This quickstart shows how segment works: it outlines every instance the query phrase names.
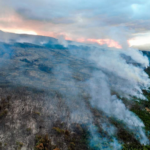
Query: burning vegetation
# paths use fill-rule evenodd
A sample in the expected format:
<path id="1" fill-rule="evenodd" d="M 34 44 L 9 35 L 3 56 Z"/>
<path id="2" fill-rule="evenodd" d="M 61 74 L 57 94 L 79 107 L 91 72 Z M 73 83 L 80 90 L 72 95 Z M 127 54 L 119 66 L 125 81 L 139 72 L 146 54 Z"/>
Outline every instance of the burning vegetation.
<path id="1" fill-rule="evenodd" d="M 32 149 L 37 150 L 108 150 L 128 150 L 133 149 L 142 150 L 146 150 L 150 149 L 149 143 L 150 137 L 150 115 L 149 111 L 150 107 L 150 95 L 149 91 L 150 83 L 149 77 L 146 73 L 144 69 L 148 66 L 148 59 L 141 52 L 134 50 L 129 51 L 117 50 L 118 51 L 101 49 L 96 47 L 89 47 L 70 45 L 66 48 L 62 46 L 60 50 L 60 45 L 48 44 L 38 46 L 33 44 L 23 43 L 7 44 L 1 43 L 1 55 L 3 65 L 1 66 L 0 73 L 0 149 L 5 150 L 28 150 Z M 82 53 L 78 54 L 81 49 Z"/>

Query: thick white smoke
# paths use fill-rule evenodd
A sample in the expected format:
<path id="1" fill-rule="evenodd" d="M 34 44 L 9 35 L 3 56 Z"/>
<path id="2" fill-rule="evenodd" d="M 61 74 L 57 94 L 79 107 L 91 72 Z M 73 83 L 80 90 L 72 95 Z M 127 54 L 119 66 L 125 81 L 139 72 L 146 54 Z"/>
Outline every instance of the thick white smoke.
<path id="1" fill-rule="evenodd" d="M 94 73 L 92 77 L 87 83 L 89 87 L 89 91 L 91 96 L 90 102 L 93 107 L 103 111 L 105 113 L 109 116 L 113 117 L 123 122 L 135 135 L 141 143 L 142 144 L 148 144 L 149 142 L 145 134 L 143 129 L 144 125 L 142 121 L 132 112 L 126 107 L 122 100 L 117 97 L 125 97 L 129 99 L 129 100 L 134 96 L 138 98 L 145 99 L 145 98 L 142 93 L 141 89 L 146 88 L 147 90 L 150 85 L 150 81 L 147 74 L 144 71 L 144 67 L 142 66 L 147 67 L 149 63 L 147 58 L 143 56 L 141 52 L 132 49 L 127 51 L 120 51 L 102 50 L 96 49 L 98 50 L 93 50 L 93 53 L 91 53 L 91 58 L 92 60 L 99 69 L 99 70 Z M 126 57 L 122 57 L 121 53 L 128 57 L 132 58 L 132 63 L 129 63 L 129 61 Z M 111 94 L 114 93 L 113 95 Z"/>

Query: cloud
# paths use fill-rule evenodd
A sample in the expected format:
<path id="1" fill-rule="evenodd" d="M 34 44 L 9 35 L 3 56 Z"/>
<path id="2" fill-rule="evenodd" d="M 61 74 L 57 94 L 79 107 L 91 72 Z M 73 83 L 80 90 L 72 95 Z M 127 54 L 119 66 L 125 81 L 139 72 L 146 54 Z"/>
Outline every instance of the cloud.
<path id="1" fill-rule="evenodd" d="M 147 13 L 150 5 L 150 2 L 143 0 L 131 0 L 123 1 L 115 0 L 109 1 L 99 0 L 95 0 L 91 2 L 90 0 L 75 0 L 77 1 L 63 0 L 65 1 L 59 0 L 52 1 L 46 0 L 41 1 L 39 0 L 31 0 L 33 1 L 26 0 L 25 2 L 14 0 L 10 0 L 6 1 L 0 1 L 0 29 L 14 29 L 18 28 L 23 30 L 32 30 L 38 33 L 38 34 L 50 36 L 64 35 L 75 40 L 79 38 L 83 38 L 102 39 L 107 38 L 119 41 L 122 45 L 124 41 L 132 36 L 131 34 L 145 30 L 145 31 L 149 30 L 150 15 Z M 120 37 L 124 38 L 121 42 Z"/>

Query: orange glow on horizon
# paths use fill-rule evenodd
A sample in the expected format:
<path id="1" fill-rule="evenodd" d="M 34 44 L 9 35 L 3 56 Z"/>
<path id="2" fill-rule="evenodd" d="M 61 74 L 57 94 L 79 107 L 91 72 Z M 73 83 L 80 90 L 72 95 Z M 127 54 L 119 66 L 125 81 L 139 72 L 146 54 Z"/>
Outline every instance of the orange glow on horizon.
<path id="1" fill-rule="evenodd" d="M 92 43 L 96 43 L 100 45 L 105 45 L 105 44 L 109 47 L 114 47 L 118 49 L 121 49 L 122 47 L 123 46 L 119 45 L 119 43 L 111 39 L 86 39 L 82 37 L 82 38 L 75 39 L 68 36 L 64 35 L 64 39 L 66 40 L 75 41 L 83 43 L 87 43 L 88 42 Z M 42 34 L 37 34 L 39 33 L 33 30 L 21 29 L 0 29 L 1 30 L 5 32 L 9 32 L 19 34 L 24 34 L 35 35 L 39 35 L 52 37 L 57 38 L 58 36 L 59 35 L 52 32 L 47 34 L 46 35 L 41 33 Z M 129 40 L 128 42 L 131 47 L 131 44 Z"/>
<path id="2" fill-rule="evenodd" d="M 105 44 L 109 47 L 114 47 L 118 49 L 121 49 L 122 47 L 123 46 L 119 45 L 119 43 L 111 39 L 88 39 L 87 41 L 95 43 L 98 43 L 100 45 L 104 45 Z"/>
<path id="3" fill-rule="evenodd" d="M 78 40 L 77 38 L 77 42 L 85 42 L 87 41 L 83 38 L 79 38 Z"/>
<path id="4" fill-rule="evenodd" d="M 18 34 L 25 34 L 34 35 L 38 35 L 35 31 L 29 30 L 15 29 L 0 29 L 1 30 L 5 32 L 8 32 Z"/>
<path id="5" fill-rule="evenodd" d="M 79 38 L 75 40 L 73 41 L 75 41 L 83 43 L 89 42 L 94 43 L 98 43 L 100 45 L 104 45 L 105 44 L 109 47 L 114 47 L 118 49 L 121 49 L 122 47 L 123 46 L 119 45 L 119 43 L 111 39 L 89 39 Z M 65 38 L 65 40 L 72 40 L 72 38 L 67 38 L 69 37 Z"/>
<path id="6" fill-rule="evenodd" d="M 65 40 L 69 40 L 72 41 L 73 39 L 69 37 L 65 37 Z"/>

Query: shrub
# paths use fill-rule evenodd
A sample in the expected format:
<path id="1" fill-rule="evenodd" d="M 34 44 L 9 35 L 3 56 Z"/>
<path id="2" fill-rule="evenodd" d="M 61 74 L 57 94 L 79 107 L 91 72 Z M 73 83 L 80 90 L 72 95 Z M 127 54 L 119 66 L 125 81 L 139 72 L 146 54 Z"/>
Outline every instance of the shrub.
<path id="1" fill-rule="evenodd" d="M 35 140 L 35 144 L 36 142 L 35 146 L 35 150 L 52 150 L 57 147 L 51 144 L 51 140 L 49 139 L 48 135 L 36 135 Z"/>

